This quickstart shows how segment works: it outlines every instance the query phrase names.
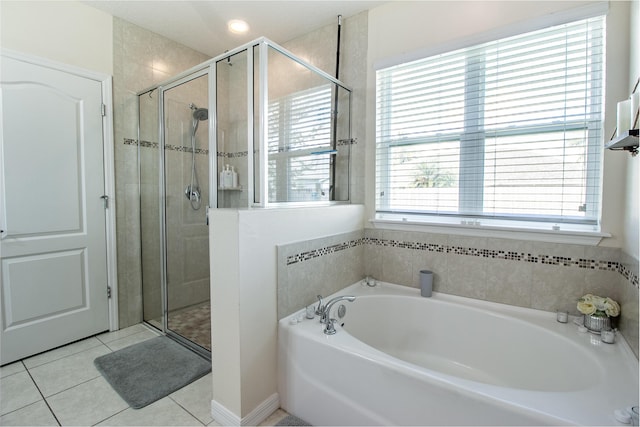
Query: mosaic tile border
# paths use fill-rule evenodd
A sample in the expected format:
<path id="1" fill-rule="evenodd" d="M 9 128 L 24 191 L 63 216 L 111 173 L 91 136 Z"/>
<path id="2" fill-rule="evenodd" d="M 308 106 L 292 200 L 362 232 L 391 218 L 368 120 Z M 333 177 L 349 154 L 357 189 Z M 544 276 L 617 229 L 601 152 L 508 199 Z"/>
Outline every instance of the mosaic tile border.
<path id="1" fill-rule="evenodd" d="M 156 149 L 160 147 L 158 142 L 140 141 L 133 139 L 128 138 L 124 138 L 124 144 Z M 192 151 L 191 147 L 180 146 L 168 144 L 169 145 L 165 145 L 165 150 L 175 151 L 180 152 L 187 152 L 191 153 Z M 194 153 L 199 154 L 208 155 L 209 151 L 208 149 L 196 149 Z"/>
<path id="2" fill-rule="evenodd" d="M 300 262 L 302 262 L 341 251 L 359 246 L 364 244 L 364 238 L 355 239 L 322 248 L 304 252 L 287 257 L 286 262 L 287 266 Z"/>
<path id="3" fill-rule="evenodd" d="M 241 152 L 230 153 L 224 152 L 217 152 L 217 157 L 228 158 L 234 158 L 247 157 L 248 155 L 248 151 L 245 151 Z"/>
<path id="4" fill-rule="evenodd" d="M 290 152 L 298 150 L 312 148 L 310 147 L 304 147 L 288 145 L 283 146 L 279 146 L 275 149 L 270 149 L 268 154 L 282 153 L 286 152 Z M 357 144 L 357 138 L 353 138 L 349 139 L 340 139 L 336 141 L 336 146 L 344 146 L 353 145 Z M 326 150 L 331 150 L 331 146 L 327 145 L 322 147 L 312 147 L 317 149 L 319 152 L 323 152 Z"/>
<path id="5" fill-rule="evenodd" d="M 130 138 L 124 138 L 124 145 L 130 145 L 139 146 L 147 148 L 159 148 L 159 142 L 144 141 L 140 141 Z M 217 152 L 217 157 L 230 158 L 239 158 L 248 156 L 248 151 L 243 151 L 239 152 L 230 153 L 224 152 Z M 190 147 L 173 145 L 169 144 L 164 147 L 167 150 L 182 152 L 190 152 L 192 151 Z M 357 144 L 357 139 L 349 139 L 347 140 L 339 140 L 337 146 L 346 145 Z M 209 149 L 196 149 L 196 154 L 209 154 Z M 286 148 L 279 149 L 278 152 L 289 151 L 287 146 Z"/>
<path id="6" fill-rule="evenodd" d="M 635 274 L 625 265 L 617 261 L 603 260 L 598 260 L 547 255 L 542 254 L 538 255 L 520 252 L 472 248 L 439 244 L 412 242 L 364 237 L 359 239 L 351 240 L 341 243 L 288 256 L 286 260 L 287 266 L 362 245 L 372 245 L 386 247 L 393 247 L 449 254 L 525 262 L 548 265 L 553 265 L 596 270 L 613 271 L 619 273 L 635 287 L 639 287 L 639 276 Z"/>

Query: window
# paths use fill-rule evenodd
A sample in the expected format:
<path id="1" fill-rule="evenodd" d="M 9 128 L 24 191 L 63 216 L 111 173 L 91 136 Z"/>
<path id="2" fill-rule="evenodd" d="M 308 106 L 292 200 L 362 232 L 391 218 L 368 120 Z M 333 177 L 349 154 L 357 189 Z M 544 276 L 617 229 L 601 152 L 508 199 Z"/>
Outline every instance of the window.
<path id="1" fill-rule="evenodd" d="M 295 93 L 270 102 L 268 118 L 269 186 L 269 202 L 298 202 L 320 200 L 329 200 L 331 140 L 332 118 L 332 93 L 330 84 Z"/>
<path id="2" fill-rule="evenodd" d="M 604 63 L 604 17 L 597 17 L 498 40 L 379 70 L 376 76 L 376 209 L 379 214 L 396 213 L 405 216 L 471 218 L 597 225 L 600 217 Z"/>

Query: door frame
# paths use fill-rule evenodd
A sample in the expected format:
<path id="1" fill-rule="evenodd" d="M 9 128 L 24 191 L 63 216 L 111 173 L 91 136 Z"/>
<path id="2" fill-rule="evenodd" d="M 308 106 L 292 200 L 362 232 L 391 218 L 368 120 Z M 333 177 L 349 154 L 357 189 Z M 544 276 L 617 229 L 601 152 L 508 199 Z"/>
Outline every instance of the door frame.
<path id="1" fill-rule="evenodd" d="M 116 219 L 115 165 L 113 119 L 113 89 L 112 76 L 44 58 L 0 47 L 0 56 L 75 75 L 101 83 L 104 112 L 102 119 L 104 168 L 104 193 L 108 198 L 108 207 L 105 211 L 105 219 L 107 267 L 107 284 L 110 288 L 111 296 L 108 300 L 109 322 L 109 331 L 118 330 L 118 301 Z M 0 174 L 0 189 L 5 190 L 2 174 Z M 0 150 L 0 161 L 2 154 L 2 150 Z"/>

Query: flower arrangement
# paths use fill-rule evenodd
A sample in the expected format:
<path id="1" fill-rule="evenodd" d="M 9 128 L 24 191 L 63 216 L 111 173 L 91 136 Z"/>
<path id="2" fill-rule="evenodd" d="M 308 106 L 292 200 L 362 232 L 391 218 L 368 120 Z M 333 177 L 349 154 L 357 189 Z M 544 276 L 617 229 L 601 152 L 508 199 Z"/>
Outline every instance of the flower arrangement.
<path id="1" fill-rule="evenodd" d="M 592 315 L 600 317 L 617 317 L 620 313 L 620 307 L 617 302 L 607 297 L 606 298 L 590 294 L 586 294 L 578 300 L 577 309 L 583 314 L 588 315 Z"/>

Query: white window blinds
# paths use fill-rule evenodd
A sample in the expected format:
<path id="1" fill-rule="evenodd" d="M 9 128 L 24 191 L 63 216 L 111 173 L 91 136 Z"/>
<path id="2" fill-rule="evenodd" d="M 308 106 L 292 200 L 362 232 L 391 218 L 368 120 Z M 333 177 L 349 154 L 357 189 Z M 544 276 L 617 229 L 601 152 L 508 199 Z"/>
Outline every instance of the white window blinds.
<path id="1" fill-rule="evenodd" d="M 597 224 L 600 211 L 604 62 L 604 17 L 597 17 L 503 39 L 379 70 L 376 85 L 376 209 L 381 213 L 486 217 L 515 220 Z"/>
<path id="2" fill-rule="evenodd" d="M 269 202 L 298 202 L 320 200 L 329 200 L 331 140 L 331 130 L 332 90 L 330 84 L 297 92 L 269 102 L 268 127 L 268 144 L 269 162 L 268 166 L 269 182 Z"/>

